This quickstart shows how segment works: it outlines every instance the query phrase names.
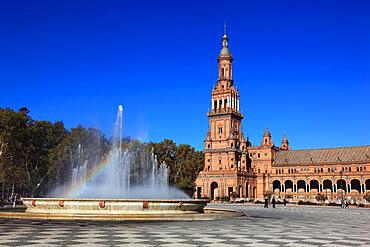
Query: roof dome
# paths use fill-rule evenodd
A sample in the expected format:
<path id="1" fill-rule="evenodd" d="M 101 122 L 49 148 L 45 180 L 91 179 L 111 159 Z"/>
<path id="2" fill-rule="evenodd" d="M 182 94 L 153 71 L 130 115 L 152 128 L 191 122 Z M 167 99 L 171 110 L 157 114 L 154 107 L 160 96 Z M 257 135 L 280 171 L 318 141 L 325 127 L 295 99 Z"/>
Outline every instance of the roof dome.
<path id="1" fill-rule="evenodd" d="M 225 47 L 226 46 L 222 47 L 222 48 L 218 57 L 219 59 L 222 58 L 228 58 L 232 59 L 231 53 L 230 52 L 228 48 L 229 47 Z"/>
<path id="2" fill-rule="evenodd" d="M 233 59 L 230 52 L 228 48 L 228 37 L 226 33 L 226 23 L 224 29 L 224 34 L 222 38 L 222 48 L 218 57 L 218 60 L 223 59 L 228 59 L 232 60 Z"/>

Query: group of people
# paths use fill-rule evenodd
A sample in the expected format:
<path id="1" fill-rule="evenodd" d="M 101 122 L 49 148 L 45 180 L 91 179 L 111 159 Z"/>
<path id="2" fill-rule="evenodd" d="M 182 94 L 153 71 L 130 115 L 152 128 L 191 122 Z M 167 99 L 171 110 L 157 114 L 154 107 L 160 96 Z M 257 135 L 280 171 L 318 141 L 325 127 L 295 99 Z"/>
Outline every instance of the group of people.
<path id="1" fill-rule="evenodd" d="M 13 209 L 16 206 L 17 202 L 17 201 L 21 200 L 21 196 L 15 193 L 10 194 L 8 197 L 7 197 L 3 199 L 0 198 L 0 207 L 4 207 L 6 205 L 10 205 L 8 204 L 12 205 Z"/>
<path id="2" fill-rule="evenodd" d="M 268 208 L 269 206 L 269 201 L 268 197 L 265 197 L 264 208 Z M 276 201 L 274 197 L 272 197 L 271 202 L 273 208 L 276 208 Z M 283 205 L 286 206 L 287 201 L 286 200 L 284 197 L 283 201 Z"/>

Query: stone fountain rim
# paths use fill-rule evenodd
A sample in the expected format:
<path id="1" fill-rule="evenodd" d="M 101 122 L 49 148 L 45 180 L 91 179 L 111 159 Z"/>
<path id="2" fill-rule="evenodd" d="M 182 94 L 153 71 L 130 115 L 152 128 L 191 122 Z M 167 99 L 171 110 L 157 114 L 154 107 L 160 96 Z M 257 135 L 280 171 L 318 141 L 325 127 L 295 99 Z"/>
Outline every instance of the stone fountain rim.
<path id="1" fill-rule="evenodd" d="M 199 203 L 208 203 L 212 200 L 208 199 L 144 199 L 140 198 L 136 199 L 132 198 L 128 199 L 122 198 L 63 198 L 65 197 L 57 198 L 39 198 L 33 197 L 35 198 L 24 198 L 21 200 L 26 201 L 38 200 L 47 201 L 95 201 L 116 202 L 160 202 L 164 203 L 168 202 L 169 203 L 178 202 Z"/>

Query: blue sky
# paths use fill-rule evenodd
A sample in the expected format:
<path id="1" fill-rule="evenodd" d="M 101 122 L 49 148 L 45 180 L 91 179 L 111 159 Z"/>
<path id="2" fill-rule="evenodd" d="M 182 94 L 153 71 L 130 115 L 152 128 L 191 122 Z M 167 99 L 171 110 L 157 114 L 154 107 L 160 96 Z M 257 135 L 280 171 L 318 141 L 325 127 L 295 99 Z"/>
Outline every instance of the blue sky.
<path id="1" fill-rule="evenodd" d="M 217 69 L 217 56 L 220 49 L 224 20 L 228 22 L 229 45 L 234 58 L 234 79 L 241 95 L 240 107 L 245 115 L 243 123 L 244 134 L 249 135 L 254 144 L 259 144 L 266 126 L 270 128 L 276 145 L 286 132 L 293 149 L 361 145 L 370 144 L 370 1 L 362 1 L 90 1 L 86 0 L 62 1 L 30 1 L 4 0 L 0 4 L 0 107 L 10 107 L 16 109 L 26 105 L 35 119 L 62 120 L 68 128 L 81 124 L 87 127 L 98 127 L 110 137 L 113 128 L 117 106 L 123 103 L 124 113 L 125 134 L 146 141 L 159 141 L 168 137 L 179 143 L 188 143 L 201 150 L 208 125 L 206 112 L 210 105 L 211 88 L 216 83 Z"/>

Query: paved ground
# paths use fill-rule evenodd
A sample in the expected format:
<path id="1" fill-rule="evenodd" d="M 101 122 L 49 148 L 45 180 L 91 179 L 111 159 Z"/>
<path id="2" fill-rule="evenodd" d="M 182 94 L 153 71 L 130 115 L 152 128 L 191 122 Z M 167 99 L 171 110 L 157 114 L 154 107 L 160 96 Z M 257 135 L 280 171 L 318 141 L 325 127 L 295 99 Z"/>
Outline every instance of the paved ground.
<path id="1" fill-rule="evenodd" d="M 97 246 L 117 245 L 130 246 L 230 246 L 314 246 L 370 246 L 370 209 L 344 209 L 300 206 L 294 207 L 282 207 L 265 209 L 259 206 L 233 205 L 210 205 L 214 207 L 231 208 L 245 211 L 249 217 L 212 221 L 182 222 L 115 223 L 66 223 L 4 220 L 0 220 L 0 245 L 9 246 L 31 245 L 58 246 L 64 245 Z"/>

